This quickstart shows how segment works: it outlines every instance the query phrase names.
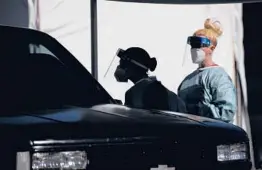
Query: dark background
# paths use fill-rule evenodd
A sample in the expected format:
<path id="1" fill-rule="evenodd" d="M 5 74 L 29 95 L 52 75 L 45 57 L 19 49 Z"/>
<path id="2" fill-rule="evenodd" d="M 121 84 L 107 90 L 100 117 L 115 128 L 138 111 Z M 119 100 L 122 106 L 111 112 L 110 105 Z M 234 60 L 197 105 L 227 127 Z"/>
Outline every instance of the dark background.
<path id="1" fill-rule="evenodd" d="M 248 108 L 250 116 L 251 125 L 253 141 L 254 145 L 256 163 L 256 167 L 261 167 L 262 161 L 262 108 L 262 103 L 260 102 L 262 94 L 262 51 L 262 3 L 252 3 L 248 4 L 243 4 L 243 13 L 244 35 L 245 64 L 246 74 L 248 93 Z"/>

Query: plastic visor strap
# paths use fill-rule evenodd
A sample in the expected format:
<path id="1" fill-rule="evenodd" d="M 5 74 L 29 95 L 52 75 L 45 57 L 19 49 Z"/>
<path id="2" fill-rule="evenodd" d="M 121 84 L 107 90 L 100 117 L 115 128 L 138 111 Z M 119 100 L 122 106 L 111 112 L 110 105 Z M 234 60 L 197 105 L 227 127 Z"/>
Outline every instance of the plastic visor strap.
<path id="1" fill-rule="evenodd" d="M 140 67 L 145 69 L 145 70 L 149 69 L 147 67 L 139 63 L 134 60 L 130 59 L 131 62 L 138 66 L 140 66 Z"/>

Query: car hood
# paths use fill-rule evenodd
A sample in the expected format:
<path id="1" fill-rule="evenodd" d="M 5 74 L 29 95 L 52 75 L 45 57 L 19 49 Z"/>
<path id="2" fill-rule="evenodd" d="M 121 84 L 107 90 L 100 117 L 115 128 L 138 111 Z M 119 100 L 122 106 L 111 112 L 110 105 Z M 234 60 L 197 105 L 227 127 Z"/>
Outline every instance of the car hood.
<path id="1" fill-rule="evenodd" d="M 240 128 L 234 125 L 215 120 L 192 115 L 165 111 L 151 111 L 131 108 L 120 105 L 107 104 L 105 105 L 98 105 L 91 108 L 81 108 L 77 107 L 73 108 L 58 110 L 51 110 L 39 113 L 35 113 L 25 114 L 21 116 L 5 117 L 0 117 L 0 133 L 4 133 L 8 130 L 9 132 L 14 134 L 13 137 L 18 137 L 21 142 L 22 137 L 27 140 L 60 139 L 104 138 L 127 137 L 148 137 L 171 138 L 182 141 L 187 141 L 215 143 L 224 143 L 247 142 L 248 140 L 246 133 Z"/>

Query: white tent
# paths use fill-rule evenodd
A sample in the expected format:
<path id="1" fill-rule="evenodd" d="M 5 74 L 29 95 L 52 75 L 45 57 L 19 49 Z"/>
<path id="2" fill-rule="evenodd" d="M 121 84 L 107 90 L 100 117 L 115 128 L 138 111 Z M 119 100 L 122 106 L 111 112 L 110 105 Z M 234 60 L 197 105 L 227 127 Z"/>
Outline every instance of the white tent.
<path id="1" fill-rule="evenodd" d="M 90 0 L 79 0 L 75 1 L 69 0 L 1 0 L 0 21 L 1 24 L 33 28 L 47 33 L 54 37 L 59 41 L 91 72 L 91 55 L 98 58 L 98 80 L 114 98 L 118 98 L 124 101 L 124 93 L 132 84 L 121 84 L 116 82 L 112 75 L 106 78 L 103 77 L 112 58 L 118 48 L 127 48 L 133 46 L 139 46 L 147 50 L 149 54 L 157 58 L 158 64 L 156 71 L 153 73 L 166 87 L 176 92 L 178 86 L 182 79 L 196 67 L 189 62 L 190 58 L 185 58 L 189 61 L 182 67 L 182 61 L 185 54 L 186 37 L 192 34 L 195 30 L 203 27 L 204 20 L 208 17 L 215 17 L 221 21 L 224 29 L 224 35 L 219 39 L 219 43 L 214 56 L 214 60 L 219 64 L 225 68 L 236 84 L 238 91 L 238 112 L 236 116 L 235 124 L 245 129 L 251 138 L 249 119 L 247 111 L 247 95 L 244 64 L 243 41 L 242 10 L 242 4 L 204 5 L 185 5 L 140 3 L 118 2 L 102 0 L 97 0 L 97 15 L 90 16 Z M 91 37 L 97 45 L 97 48 L 91 44 Z M 96 22 L 92 22 L 97 20 L 97 29 L 93 30 L 93 34 L 91 34 L 91 28 L 96 28 Z"/>

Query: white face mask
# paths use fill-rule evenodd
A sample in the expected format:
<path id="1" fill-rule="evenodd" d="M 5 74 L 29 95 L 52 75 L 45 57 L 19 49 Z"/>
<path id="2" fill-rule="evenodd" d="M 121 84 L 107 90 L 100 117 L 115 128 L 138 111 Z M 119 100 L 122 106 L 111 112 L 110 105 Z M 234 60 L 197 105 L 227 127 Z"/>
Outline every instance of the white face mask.
<path id="1" fill-rule="evenodd" d="M 197 48 L 193 48 L 192 50 L 191 48 L 191 52 L 192 62 L 196 64 L 200 64 L 204 61 L 205 57 L 205 52 L 201 49 Z"/>

